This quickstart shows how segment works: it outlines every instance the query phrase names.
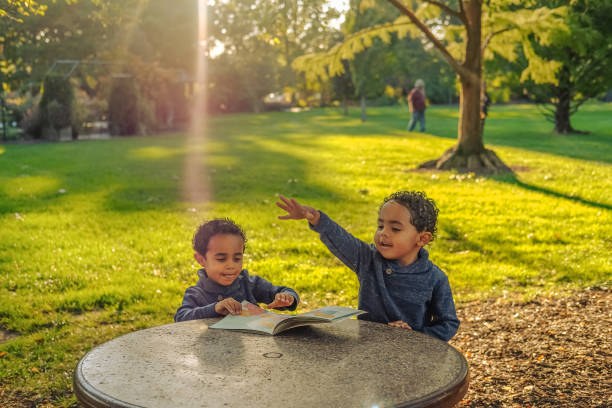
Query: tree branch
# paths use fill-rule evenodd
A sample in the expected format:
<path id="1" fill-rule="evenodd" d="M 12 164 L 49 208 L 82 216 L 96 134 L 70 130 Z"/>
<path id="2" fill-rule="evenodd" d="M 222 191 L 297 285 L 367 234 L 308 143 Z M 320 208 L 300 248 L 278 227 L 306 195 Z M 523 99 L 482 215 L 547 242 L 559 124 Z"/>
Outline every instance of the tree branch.
<path id="1" fill-rule="evenodd" d="M 425 2 L 433 5 L 439 8 L 449 14 L 461 20 L 464 24 L 468 22 L 467 21 L 465 14 L 463 12 L 457 11 L 448 6 L 447 5 L 435 0 L 424 0 Z"/>
<path id="2" fill-rule="evenodd" d="M 589 97 L 584 97 L 576 101 L 574 101 L 571 105 L 570 112 L 570 116 L 577 112 L 579 109 L 579 107 L 590 99 Z"/>
<path id="3" fill-rule="evenodd" d="M 548 104 L 546 104 L 536 103 L 536 107 L 544 117 L 546 120 L 552 123 L 555 123 L 555 118 L 554 114 L 555 110 L 554 108 L 550 108 Z"/>
<path id="4" fill-rule="evenodd" d="M 576 69 L 575 74 L 577 78 L 576 81 L 577 82 L 582 79 L 604 74 L 609 67 L 608 61 L 612 56 L 612 49 L 611 49 L 605 53 L 605 54 L 598 58 L 590 64 L 584 64 Z"/>
<path id="5" fill-rule="evenodd" d="M 486 38 L 481 48 L 481 52 L 484 54 L 485 49 L 486 49 L 490 42 L 492 38 L 496 35 L 500 34 L 504 32 L 509 31 L 513 28 L 506 28 L 502 29 L 489 34 Z"/>
<path id="6" fill-rule="evenodd" d="M 408 17 L 412 21 L 440 52 L 445 59 L 454 70 L 458 74 L 463 77 L 471 77 L 472 75 L 470 71 L 464 67 L 452 56 L 441 42 L 430 30 L 424 23 L 420 21 L 418 17 L 398 0 L 386 0 L 397 8 L 400 12 Z"/>

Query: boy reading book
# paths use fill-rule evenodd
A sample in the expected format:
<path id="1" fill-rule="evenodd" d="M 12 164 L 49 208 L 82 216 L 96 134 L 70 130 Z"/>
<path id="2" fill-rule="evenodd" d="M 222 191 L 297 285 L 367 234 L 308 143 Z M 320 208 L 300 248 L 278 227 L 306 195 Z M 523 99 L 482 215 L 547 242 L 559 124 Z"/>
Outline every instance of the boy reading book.
<path id="1" fill-rule="evenodd" d="M 201 225 L 193 237 L 194 258 L 203 268 L 198 271 L 199 280 L 196 285 L 188 288 L 185 293 L 182 304 L 177 311 L 174 318 L 176 322 L 196 319 L 217 317 L 229 314 L 240 315 L 242 311 L 242 301 L 247 301 L 254 304 L 261 303 L 266 303 L 268 308 L 273 308 L 279 310 L 295 310 L 299 302 L 299 297 L 293 289 L 282 286 L 276 286 L 261 277 L 249 275 L 246 269 L 242 269 L 246 238 L 242 229 L 232 221 L 228 219 L 215 219 Z"/>

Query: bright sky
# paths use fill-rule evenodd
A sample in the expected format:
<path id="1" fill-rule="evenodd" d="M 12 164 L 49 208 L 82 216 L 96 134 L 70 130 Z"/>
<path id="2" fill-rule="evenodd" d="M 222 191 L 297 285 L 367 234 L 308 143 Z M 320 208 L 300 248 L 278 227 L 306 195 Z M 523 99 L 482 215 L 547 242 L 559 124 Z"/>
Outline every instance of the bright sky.
<path id="1" fill-rule="evenodd" d="M 341 11 L 345 11 L 348 9 L 349 5 L 349 0 L 328 0 L 328 3 L 333 7 Z"/>
<path id="2" fill-rule="evenodd" d="M 328 0 L 328 4 L 332 7 L 341 12 L 342 15 L 337 19 L 331 22 L 331 26 L 336 28 L 340 28 L 341 24 L 343 23 L 345 18 L 344 14 L 349 8 L 349 0 Z M 219 43 L 216 43 L 210 52 L 210 55 L 213 57 L 220 55 L 224 49 L 223 44 Z M 216 2 L 213 0 L 208 0 L 208 5 L 213 6 Z"/>
<path id="3" fill-rule="evenodd" d="M 332 26 L 339 28 L 340 26 L 344 21 L 344 12 L 348 10 L 349 8 L 349 0 L 328 0 L 328 4 L 332 7 L 338 10 L 343 14 L 340 18 L 335 21 L 332 22 Z"/>

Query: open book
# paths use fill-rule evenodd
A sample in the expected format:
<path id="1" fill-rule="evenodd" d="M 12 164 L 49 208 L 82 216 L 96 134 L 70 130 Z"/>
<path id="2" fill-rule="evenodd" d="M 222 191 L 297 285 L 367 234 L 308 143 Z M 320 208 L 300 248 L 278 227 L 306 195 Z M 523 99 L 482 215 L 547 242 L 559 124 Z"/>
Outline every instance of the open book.
<path id="1" fill-rule="evenodd" d="M 304 313 L 296 315 L 281 314 L 268 311 L 246 301 L 242 301 L 242 315 L 233 315 L 229 314 L 224 318 L 218 322 L 210 326 L 210 328 L 250 331 L 270 334 L 275 335 L 281 332 L 294 327 L 314 324 L 338 322 L 367 312 L 346 307 L 334 306 L 328 306 L 320 308 Z"/>

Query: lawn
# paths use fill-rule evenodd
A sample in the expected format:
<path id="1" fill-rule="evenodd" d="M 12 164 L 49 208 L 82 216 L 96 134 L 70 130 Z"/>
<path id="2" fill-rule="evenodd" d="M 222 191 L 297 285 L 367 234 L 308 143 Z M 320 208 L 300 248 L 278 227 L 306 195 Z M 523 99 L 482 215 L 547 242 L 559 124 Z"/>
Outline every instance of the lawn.
<path id="1" fill-rule="evenodd" d="M 440 211 L 438 236 L 430 246 L 430 258 L 448 274 L 457 303 L 506 295 L 530 296 L 610 284 L 612 240 L 612 104 L 585 105 L 572 121 L 575 128 L 592 131 L 590 135 L 555 135 L 534 106 L 493 106 L 486 126 L 485 143 L 517 172 L 513 175 L 486 177 L 469 174 L 412 171 L 420 162 L 437 157 L 456 142 L 457 107 L 433 107 L 427 111 L 427 134 L 407 133 L 408 112 L 398 107 L 369 109 L 368 123 L 361 123 L 357 109 L 347 117 L 333 109 L 210 118 L 208 131 L 198 139 L 176 134 L 91 141 L 0 146 L 0 326 L 12 339 L 0 345 L 0 406 L 22 399 L 36 405 L 69 406 L 76 402 L 71 390 L 72 372 L 79 359 L 97 344 L 130 331 L 171 322 L 186 287 L 195 283 L 197 266 L 192 256 L 191 237 L 197 225 L 209 217 L 230 217 L 243 226 L 248 237 L 244 268 L 273 282 L 295 288 L 303 299 L 299 312 L 328 304 L 357 306 L 357 282 L 353 273 L 332 257 L 304 222 L 277 220 L 282 211 L 274 205 L 279 193 L 323 210 L 365 242 L 372 240 L 379 203 L 387 195 L 402 188 L 423 190 L 438 203 Z M 193 186 L 206 187 L 207 202 L 191 202 L 185 197 Z M 187 161 L 200 171 L 187 172 Z"/>

